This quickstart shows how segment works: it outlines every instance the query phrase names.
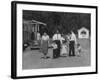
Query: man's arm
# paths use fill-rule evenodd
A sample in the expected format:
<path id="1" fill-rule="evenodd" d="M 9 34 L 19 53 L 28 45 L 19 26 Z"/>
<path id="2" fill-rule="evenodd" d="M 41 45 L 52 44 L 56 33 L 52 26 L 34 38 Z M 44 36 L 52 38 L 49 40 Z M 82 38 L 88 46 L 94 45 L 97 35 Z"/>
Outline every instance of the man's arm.
<path id="1" fill-rule="evenodd" d="M 74 36 L 75 44 L 77 44 L 77 39 L 75 33 Z"/>

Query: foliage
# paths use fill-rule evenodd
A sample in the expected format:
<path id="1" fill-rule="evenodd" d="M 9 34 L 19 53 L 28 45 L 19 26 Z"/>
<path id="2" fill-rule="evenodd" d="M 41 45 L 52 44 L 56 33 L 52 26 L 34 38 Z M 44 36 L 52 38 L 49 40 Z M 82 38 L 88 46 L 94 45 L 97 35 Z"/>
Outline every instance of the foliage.
<path id="1" fill-rule="evenodd" d="M 73 13 L 65 12 L 67 13 L 63 12 L 51 12 L 47 11 L 49 12 L 45 11 L 30 11 L 24 10 L 23 13 L 23 19 L 28 20 L 32 20 L 32 19 L 43 22 L 47 24 L 46 29 L 45 29 L 49 35 L 52 35 L 56 32 L 57 28 L 60 32 L 61 33 L 67 33 L 71 30 L 73 30 L 76 34 L 77 32 L 77 30 L 82 27 L 84 26 L 85 27 L 90 30 L 90 25 L 91 27 L 90 22 L 90 16 L 92 15 L 85 13 Z"/>

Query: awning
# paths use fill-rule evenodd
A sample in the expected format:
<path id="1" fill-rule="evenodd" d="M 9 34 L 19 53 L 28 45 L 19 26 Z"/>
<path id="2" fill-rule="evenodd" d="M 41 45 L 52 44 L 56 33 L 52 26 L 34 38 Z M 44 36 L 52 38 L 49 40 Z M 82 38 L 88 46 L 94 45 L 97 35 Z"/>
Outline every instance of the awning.
<path id="1" fill-rule="evenodd" d="M 26 24 L 41 24 L 46 26 L 46 23 L 40 22 L 41 21 L 31 20 L 24 20 L 23 23 Z"/>

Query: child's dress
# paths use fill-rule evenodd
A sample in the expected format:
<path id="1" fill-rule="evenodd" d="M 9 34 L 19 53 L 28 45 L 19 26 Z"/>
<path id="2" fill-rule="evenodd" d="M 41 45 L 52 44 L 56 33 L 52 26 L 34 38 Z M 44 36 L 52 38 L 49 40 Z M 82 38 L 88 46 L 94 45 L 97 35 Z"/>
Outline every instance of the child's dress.
<path id="1" fill-rule="evenodd" d="M 61 55 L 67 55 L 67 47 L 65 44 L 63 46 L 62 44 Z"/>
<path id="2" fill-rule="evenodd" d="M 81 47 L 80 45 L 77 49 L 77 55 L 79 56 L 81 52 Z"/>

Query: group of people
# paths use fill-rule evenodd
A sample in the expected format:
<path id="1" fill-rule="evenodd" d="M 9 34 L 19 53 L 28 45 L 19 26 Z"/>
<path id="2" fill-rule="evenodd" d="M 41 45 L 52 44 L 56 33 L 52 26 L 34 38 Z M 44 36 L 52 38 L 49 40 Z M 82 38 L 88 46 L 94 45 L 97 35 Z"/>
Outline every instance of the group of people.
<path id="1" fill-rule="evenodd" d="M 81 51 L 81 47 L 79 43 L 77 43 L 77 41 L 76 36 L 72 30 L 67 36 L 65 36 L 60 34 L 58 30 L 53 36 L 52 39 L 52 43 L 49 43 L 50 39 L 48 34 L 47 36 L 47 32 L 46 34 L 45 31 L 41 38 L 41 41 L 38 37 L 38 39 L 40 46 L 41 51 L 43 54 L 43 56 L 46 60 L 48 58 L 47 53 L 48 55 L 48 50 L 49 44 L 51 44 L 53 52 L 53 59 L 57 58 L 61 56 L 67 56 L 67 55 L 71 56 L 75 56 L 76 55 L 75 52 L 75 45 L 77 44 L 77 54 L 79 55 Z M 38 36 L 40 36 L 39 33 Z"/>

